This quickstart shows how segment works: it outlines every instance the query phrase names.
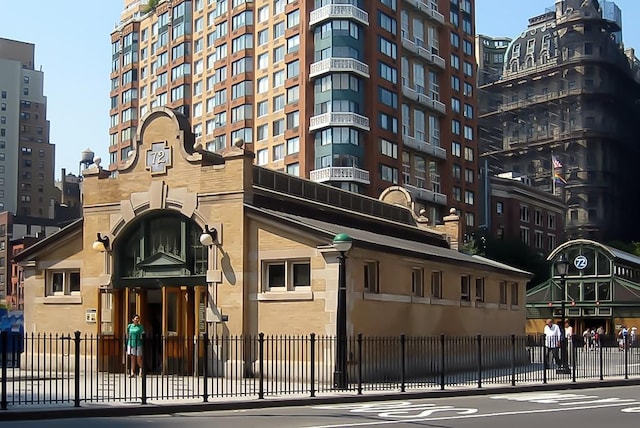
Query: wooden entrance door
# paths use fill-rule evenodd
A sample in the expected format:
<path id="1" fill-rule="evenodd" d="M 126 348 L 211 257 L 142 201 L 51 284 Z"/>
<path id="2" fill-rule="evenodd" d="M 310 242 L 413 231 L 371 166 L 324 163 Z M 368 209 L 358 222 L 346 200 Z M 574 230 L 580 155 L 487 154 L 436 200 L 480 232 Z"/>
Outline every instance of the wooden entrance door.
<path id="1" fill-rule="evenodd" d="M 163 373 L 192 374 L 194 367 L 194 344 L 196 299 L 193 287 L 165 287 L 163 302 L 163 320 L 165 336 L 163 355 Z"/>

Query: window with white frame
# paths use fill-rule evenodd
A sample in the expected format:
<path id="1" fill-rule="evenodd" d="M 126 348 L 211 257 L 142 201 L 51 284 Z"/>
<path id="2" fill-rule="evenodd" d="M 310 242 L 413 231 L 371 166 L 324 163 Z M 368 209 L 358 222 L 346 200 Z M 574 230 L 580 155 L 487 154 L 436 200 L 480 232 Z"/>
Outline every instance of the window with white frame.
<path id="1" fill-rule="evenodd" d="M 311 283 L 310 272 L 311 272 L 309 260 L 276 260 L 272 261 L 263 261 L 263 291 L 294 291 L 300 287 L 310 287 Z"/>
<path id="2" fill-rule="evenodd" d="M 422 268 L 412 268 L 412 291 L 414 296 L 420 297 L 424 297 L 424 273 Z"/>
<path id="3" fill-rule="evenodd" d="M 366 261 L 364 264 L 364 287 L 365 291 L 372 293 L 379 293 L 379 286 L 378 282 L 379 276 L 378 268 L 379 268 L 377 261 Z"/>
<path id="4" fill-rule="evenodd" d="M 59 271 L 51 271 L 47 272 L 47 286 L 46 288 L 48 296 L 80 294 L 80 272 L 77 270 L 61 270 Z"/>

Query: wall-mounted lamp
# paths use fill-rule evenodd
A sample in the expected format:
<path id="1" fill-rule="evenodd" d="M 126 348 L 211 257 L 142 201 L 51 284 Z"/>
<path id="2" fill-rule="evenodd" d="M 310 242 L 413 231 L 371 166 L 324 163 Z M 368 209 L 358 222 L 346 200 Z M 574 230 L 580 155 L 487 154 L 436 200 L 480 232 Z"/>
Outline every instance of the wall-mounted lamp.
<path id="1" fill-rule="evenodd" d="M 109 245 L 110 241 L 107 235 L 103 236 L 99 233 L 97 233 L 97 237 L 96 241 L 93 242 L 92 246 L 93 250 L 97 251 L 98 252 L 105 252 L 109 250 Z"/>
<path id="2" fill-rule="evenodd" d="M 201 234 L 199 239 L 201 244 L 205 246 L 211 246 L 215 244 L 217 240 L 218 234 L 217 230 L 215 228 L 209 229 L 209 225 L 205 225 L 205 229 L 202 234 Z"/>

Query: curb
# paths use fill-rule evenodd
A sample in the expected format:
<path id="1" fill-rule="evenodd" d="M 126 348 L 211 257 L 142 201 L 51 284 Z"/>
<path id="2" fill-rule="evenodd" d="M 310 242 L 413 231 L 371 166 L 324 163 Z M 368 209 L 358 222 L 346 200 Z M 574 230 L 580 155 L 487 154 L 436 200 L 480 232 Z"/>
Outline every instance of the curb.
<path id="1" fill-rule="evenodd" d="M 446 398 L 524 392 L 570 390 L 610 387 L 635 386 L 640 384 L 640 379 L 629 379 L 627 380 L 599 381 L 592 381 L 564 384 L 551 384 L 493 387 L 474 389 L 442 390 L 414 392 L 398 392 L 377 394 L 295 398 L 284 398 L 260 400 L 256 399 L 241 401 L 199 403 L 195 404 L 153 404 L 130 406 L 85 407 L 58 409 L 27 409 L 0 411 L 0 420 L 5 421 L 11 421 L 100 417 L 114 417 L 156 415 L 165 415 L 182 413 L 258 409 L 348 403 L 435 398 Z"/>

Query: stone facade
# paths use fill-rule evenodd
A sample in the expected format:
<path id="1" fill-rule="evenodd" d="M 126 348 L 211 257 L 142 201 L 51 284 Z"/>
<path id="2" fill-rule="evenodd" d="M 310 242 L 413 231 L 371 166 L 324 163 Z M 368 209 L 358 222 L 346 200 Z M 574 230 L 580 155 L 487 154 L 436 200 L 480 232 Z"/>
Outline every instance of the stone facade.
<path id="1" fill-rule="evenodd" d="M 69 332 L 121 336 L 132 313 L 139 312 L 148 327 L 155 317 L 160 321 L 153 332 L 183 336 L 206 332 L 213 335 L 297 334 L 335 335 L 339 254 L 330 243 L 336 233 L 347 233 L 354 241 L 346 260 L 347 334 L 388 335 L 490 334 L 494 335 L 523 334 L 525 330 L 525 285 L 531 274 L 479 257 L 466 255 L 450 248 L 459 242 L 459 218 L 453 210 L 439 230 L 426 228 L 425 219 L 413 212 L 411 199 L 398 198 L 391 204 L 253 165 L 253 154 L 238 146 L 215 153 L 204 151 L 196 143 L 185 118 L 163 107 L 148 114 L 140 128 L 134 153 L 118 171 L 110 172 L 95 164 L 83 172 L 83 218 L 51 237 L 32 245 L 16 257 L 25 270 L 25 332 Z M 214 245 L 208 246 L 180 232 L 151 227 L 166 217 L 176 218 L 185 230 L 215 230 Z M 146 254 L 155 239 L 164 239 L 174 233 L 186 240 L 188 249 L 172 249 L 168 238 L 153 255 Z M 140 244 L 137 277 L 124 269 L 132 242 Z M 191 267 L 189 257 L 179 255 L 192 250 L 202 251 L 204 268 Z M 157 274 L 163 268 L 180 265 L 182 276 Z M 151 225 L 142 233 L 140 226 Z"/>

